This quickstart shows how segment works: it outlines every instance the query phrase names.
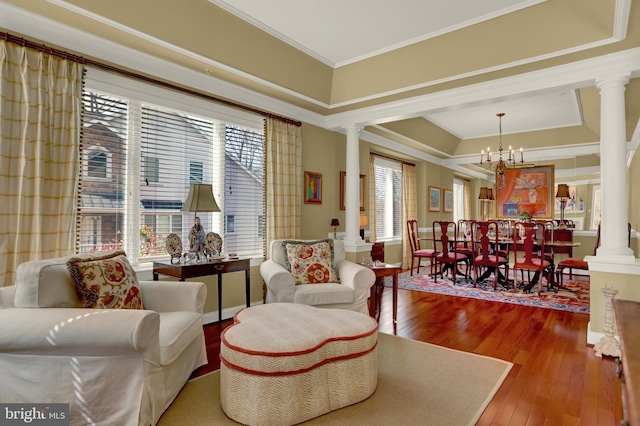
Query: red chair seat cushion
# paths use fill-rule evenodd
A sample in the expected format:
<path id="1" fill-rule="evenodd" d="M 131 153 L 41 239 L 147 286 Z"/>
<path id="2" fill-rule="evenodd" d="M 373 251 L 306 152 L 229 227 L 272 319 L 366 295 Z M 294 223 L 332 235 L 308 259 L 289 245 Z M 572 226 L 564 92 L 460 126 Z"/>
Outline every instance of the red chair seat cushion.
<path id="1" fill-rule="evenodd" d="M 515 264 L 517 265 L 518 269 L 523 269 L 532 268 L 539 269 L 540 267 L 540 263 L 543 262 L 542 267 L 542 269 L 546 269 L 551 265 L 548 261 L 537 258 L 532 259 L 531 262 L 532 264 L 525 263 L 525 258 L 517 258 Z"/>
<path id="2" fill-rule="evenodd" d="M 417 257 L 431 257 L 435 256 L 436 253 L 435 250 L 431 249 L 421 249 L 413 252 L 413 255 Z"/>
<path id="3" fill-rule="evenodd" d="M 451 252 L 450 252 L 446 255 L 442 254 L 438 254 L 436 257 L 437 260 L 443 262 L 448 262 L 461 261 L 466 259 L 466 255 L 459 253 L 455 254 Z"/>
<path id="4" fill-rule="evenodd" d="M 562 269 L 566 268 L 575 269 L 588 270 L 588 263 L 582 259 L 574 258 L 565 258 L 559 262 L 557 269 Z"/>
<path id="5" fill-rule="evenodd" d="M 488 256 L 487 257 L 487 262 L 494 264 L 496 263 L 496 256 L 494 255 L 490 255 Z M 475 258 L 475 263 L 479 264 L 484 262 L 485 261 L 484 256 L 480 255 Z M 507 261 L 506 258 L 502 257 L 498 257 L 497 260 L 498 263 L 504 263 Z"/>

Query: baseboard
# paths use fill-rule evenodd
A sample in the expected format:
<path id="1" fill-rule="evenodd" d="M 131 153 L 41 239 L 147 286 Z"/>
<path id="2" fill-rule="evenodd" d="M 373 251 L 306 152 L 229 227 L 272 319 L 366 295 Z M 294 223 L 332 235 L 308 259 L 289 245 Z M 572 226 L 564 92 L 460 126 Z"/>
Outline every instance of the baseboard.
<path id="1" fill-rule="evenodd" d="M 233 307 L 222 309 L 222 320 L 231 319 L 235 316 L 235 314 L 247 307 L 244 305 L 239 305 Z M 210 312 L 204 313 L 202 317 L 202 321 L 203 325 L 214 323 L 218 322 L 218 310 Z M 259 305 L 263 304 L 261 301 L 251 303 L 251 306 Z"/>
<path id="2" fill-rule="evenodd" d="M 605 334 L 603 333 L 592 331 L 590 327 L 590 320 L 588 324 L 587 335 L 587 344 L 590 345 L 594 345 L 599 342 L 601 338 L 605 337 Z M 616 334 L 615 338 L 619 341 L 619 338 Z"/>

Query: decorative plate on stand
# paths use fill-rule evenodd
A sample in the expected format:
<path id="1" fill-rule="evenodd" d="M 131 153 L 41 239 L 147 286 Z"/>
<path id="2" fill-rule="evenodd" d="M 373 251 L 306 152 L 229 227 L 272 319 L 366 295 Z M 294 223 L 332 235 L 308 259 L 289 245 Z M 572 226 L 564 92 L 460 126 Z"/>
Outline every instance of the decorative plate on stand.
<path id="1" fill-rule="evenodd" d="M 171 258 L 172 264 L 175 259 L 179 260 L 182 255 L 183 247 L 181 237 L 174 233 L 170 233 L 166 238 L 166 250 Z"/>
<path id="2" fill-rule="evenodd" d="M 211 253 L 215 256 L 219 256 L 222 251 L 222 238 L 217 233 L 213 232 L 206 233 L 206 250 Z"/>

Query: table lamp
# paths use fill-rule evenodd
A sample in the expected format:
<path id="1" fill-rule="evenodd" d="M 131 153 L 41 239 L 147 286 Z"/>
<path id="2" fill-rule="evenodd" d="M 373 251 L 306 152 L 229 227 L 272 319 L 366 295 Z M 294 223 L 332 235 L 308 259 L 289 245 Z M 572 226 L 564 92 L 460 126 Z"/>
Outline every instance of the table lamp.
<path id="1" fill-rule="evenodd" d="M 334 239 L 337 239 L 337 227 L 340 225 L 339 220 L 340 219 L 334 218 L 331 221 L 331 225 L 334 229 Z"/>
<path id="2" fill-rule="evenodd" d="M 482 221 L 487 221 L 489 216 L 488 209 L 488 205 L 494 198 L 493 193 L 493 189 L 488 187 L 480 187 L 480 193 L 478 198 L 481 203 L 481 209 Z"/>
<path id="3" fill-rule="evenodd" d="M 366 215 L 360 215 L 359 217 L 360 231 L 360 235 L 362 240 L 364 241 L 365 240 L 364 233 L 365 235 L 364 227 L 368 226 L 368 216 Z"/>
<path id="4" fill-rule="evenodd" d="M 221 212 L 214 197 L 211 184 L 191 184 L 188 196 L 180 211 L 185 211 L 194 212 L 194 224 L 191 229 L 189 237 L 190 245 L 190 250 L 196 252 L 200 252 L 204 250 L 206 243 L 206 234 L 197 214 L 199 212 Z"/>
<path id="5" fill-rule="evenodd" d="M 565 206 L 567 201 L 571 196 L 569 190 L 569 186 L 566 184 L 558 184 L 558 189 L 556 194 L 556 198 L 560 199 L 561 217 L 560 223 L 556 229 L 568 229 L 564 221 L 564 214 Z"/>

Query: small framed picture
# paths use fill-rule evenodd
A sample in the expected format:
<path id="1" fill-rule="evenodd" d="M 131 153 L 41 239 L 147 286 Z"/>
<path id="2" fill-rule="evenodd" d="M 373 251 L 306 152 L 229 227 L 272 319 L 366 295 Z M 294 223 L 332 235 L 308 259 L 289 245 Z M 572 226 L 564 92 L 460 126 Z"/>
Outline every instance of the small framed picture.
<path id="1" fill-rule="evenodd" d="M 441 209 L 441 192 L 440 188 L 436 187 L 428 186 L 428 193 L 429 211 L 435 212 L 439 212 Z"/>
<path id="2" fill-rule="evenodd" d="M 304 201 L 305 204 L 322 204 L 322 173 L 317 173 L 305 171 L 304 174 L 304 185 L 305 190 Z"/>
<path id="3" fill-rule="evenodd" d="M 453 211 L 453 192 L 452 190 L 444 189 L 444 202 L 443 211 L 446 213 L 452 213 Z"/>

